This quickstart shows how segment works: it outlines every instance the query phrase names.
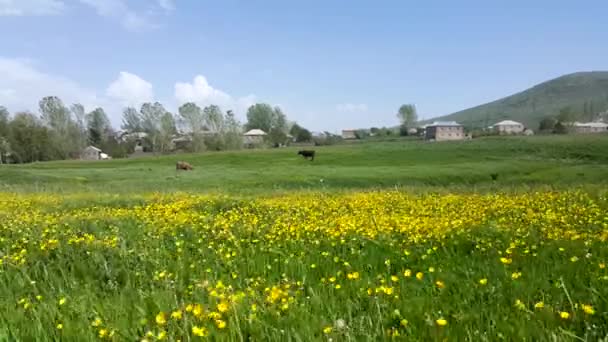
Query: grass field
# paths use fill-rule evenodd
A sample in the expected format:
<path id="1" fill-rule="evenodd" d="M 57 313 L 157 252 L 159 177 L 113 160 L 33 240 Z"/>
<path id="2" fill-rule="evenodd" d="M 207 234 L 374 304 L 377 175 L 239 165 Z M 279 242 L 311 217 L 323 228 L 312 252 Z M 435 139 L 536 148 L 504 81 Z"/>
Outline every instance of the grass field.
<path id="1" fill-rule="evenodd" d="M 23 191 L 137 193 L 158 191 L 163 192 L 183 191 L 252 194 L 298 190 L 329 191 L 349 189 L 402 188 L 409 190 L 446 189 L 460 190 L 522 188 L 533 186 L 565 187 L 604 184 L 608 183 L 608 136 L 552 136 L 548 137 L 481 139 L 469 142 L 435 143 L 400 141 L 317 147 L 318 158 L 311 163 L 296 155 L 296 149 L 292 148 L 251 151 L 207 153 L 199 155 L 182 155 L 143 159 L 96 162 L 56 162 L 17 166 L 0 167 L 0 187 L 6 192 Z M 180 159 L 191 162 L 195 168 L 194 172 L 175 174 L 175 162 Z M 491 178 L 492 172 L 500 176 L 495 184 Z"/>
<path id="2" fill-rule="evenodd" d="M 534 341 L 597 341 L 608 336 L 608 137 L 548 137 L 489 139 L 460 143 L 378 142 L 318 148 L 318 159 L 311 163 L 298 158 L 294 149 L 237 152 L 179 156 L 195 164 L 195 172 L 175 174 L 174 164 L 178 156 L 103 162 L 60 162 L 0 167 L 0 303 L 0 341 L 198 341 L 376 341 L 380 340 L 451 341 L 529 340 Z"/>

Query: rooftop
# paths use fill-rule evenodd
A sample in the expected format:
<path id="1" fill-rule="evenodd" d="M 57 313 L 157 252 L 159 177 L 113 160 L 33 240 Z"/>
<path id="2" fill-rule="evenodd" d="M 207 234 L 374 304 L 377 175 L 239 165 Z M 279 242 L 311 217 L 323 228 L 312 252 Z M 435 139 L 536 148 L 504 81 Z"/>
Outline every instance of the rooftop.
<path id="1" fill-rule="evenodd" d="M 603 128 L 608 128 L 608 124 L 601 122 L 593 122 L 583 123 L 575 122 L 574 121 L 573 126 L 578 127 L 584 127 Z"/>
<path id="2" fill-rule="evenodd" d="M 453 121 L 436 121 L 432 123 L 425 126 L 427 127 L 446 126 L 454 126 L 458 127 L 463 126 L 457 122 Z"/>
<path id="3" fill-rule="evenodd" d="M 512 125 L 522 125 L 522 123 L 511 120 L 504 120 L 502 121 L 497 123 L 493 126 Z"/>
<path id="4" fill-rule="evenodd" d="M 246 136 L 256 136 L 267 135 L 263 130 L 257 129 L 253 129 L 243 134 Z"/>

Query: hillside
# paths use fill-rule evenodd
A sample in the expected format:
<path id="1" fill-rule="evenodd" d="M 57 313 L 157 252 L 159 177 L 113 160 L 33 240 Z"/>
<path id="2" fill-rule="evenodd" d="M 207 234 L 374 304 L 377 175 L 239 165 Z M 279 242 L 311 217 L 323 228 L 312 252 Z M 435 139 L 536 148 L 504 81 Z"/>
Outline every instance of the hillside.
<path id="1" fill-rule="evenodd" d="M 457 121 L 469 127 L 484 127 L 505 119 L 510 119 L 522 122 L 528 127 L 536 130 L 541 119 L 547 116 L 556 116 L 561 108 L 568 106 L 572 107 L 580 116 L 580 120 L 591 120 L 593 113 L 597 113 L 608 109 L 608 72 L 604 71 L 596 72 L 583 72 L 566 75 L 540 84 L 524 91 L 492 102 L 430 120 L 452 120 Z"/>

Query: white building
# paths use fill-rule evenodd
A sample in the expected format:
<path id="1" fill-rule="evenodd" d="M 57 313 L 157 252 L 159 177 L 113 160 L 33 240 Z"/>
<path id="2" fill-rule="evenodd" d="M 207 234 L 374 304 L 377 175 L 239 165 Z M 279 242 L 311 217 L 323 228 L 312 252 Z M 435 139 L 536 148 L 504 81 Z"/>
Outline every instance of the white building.
<path id="1" fill-rule="evenodd" d="M 244 142 L 245 146 L 253 147 L 253 146 L 262 144 L 267 133 L 262 130 L 258 129 L 252 129 L 245 133 L 244 132 L 243 138 L 244 136 Z"/>
<path id="2" fill-rule="evenodd" d="M 584 123 L 574 122 L 572 125 L 572 130 L 576 133 L 584 134 L 593 133 L 603 133 L 608 132 L 608 124 L 601 122 L 592 122 Z"/>
<path id="3" fill-rule="evenodd" d="M 525 128 L 523 124 L 512 120 L 504 120 L 493 125 L 493 128 L 500 134 L 520 134 L 524 132 Z"/>
<path id="4" fill-rule="evenodd" d="M 102 159 L 101 156 L 102 153 L 101 149 L 97 148 L 93 146 L 87 146 L 89 147 L 84 148 L 82 152 L 81 153 L 81 159 L 88 160 L 98 160 Z"/>
<path id="5" fill-rule="evenodd" d="M 342 130 L 342 138 L 346 140 L 349 139 L 355 139 L 357 138 L 356 134 L 356 130 L 352 129 L 344 129 L 346 130 Z"/>

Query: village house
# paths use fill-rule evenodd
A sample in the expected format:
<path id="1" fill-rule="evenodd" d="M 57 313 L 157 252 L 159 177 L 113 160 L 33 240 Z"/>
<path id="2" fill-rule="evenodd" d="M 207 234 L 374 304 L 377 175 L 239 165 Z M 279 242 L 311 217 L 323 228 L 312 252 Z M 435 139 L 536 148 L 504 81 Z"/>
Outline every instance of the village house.
<path id="1" fill-rule="evenodd" d="M 600 133 L 604 133 L 608 132 L 608 124 L 601 122 L 592 122 L 584 123 L 574 122 L 571 129 L 574 133 L 581 134 Z"/>
<path id="2" fill-rule="evenodd" d="M 500 134 L 521 134 L 524 132 L 525 128 L 523 124 L 515 121 L 509 120 L 504 120 L 493 125 L 493 128 Z"/>
<path id="3" fill-rule="evenodd" d="M 464 127 L 458 123 L 454 121 L 447 122 L 434 122 L 430 124 L 425 126 L 425 139 L 430 140 L 440 141 L 451 140 L 462 140 L 466 138 L 464 131 Z"/>
<path id="4" fill-rule="evenodd" d="M 346 140 L 351 139 L 357 139 L 356 130 L 350 129 L 345 129 L 347 130 L 342 130 L 342 139 Z"/>
<path id="5" fill-rule="evenodd" d="M 256 146 L 260 145 L 264 143 L 265 136 L 268 134 L 262 130 L 258 129 L 253 129 L 248 131 L 243 135 L 244 141 L 244 145 L 249 148 L 252 148 Z"/>
<path id="6" fill-rule="evenodd" d="M 110 159 L 110 158 L 107 154 L 102 152 L 102 150 L 96 147 L 92 146 L 88 146 L 82 150 L 80 157 L 84 160 L 101 160 Z"/>

